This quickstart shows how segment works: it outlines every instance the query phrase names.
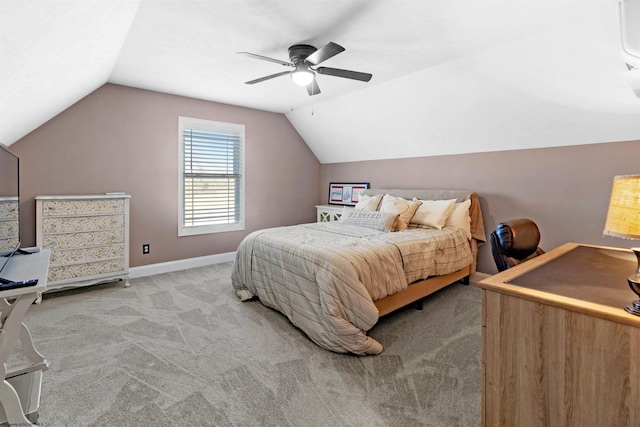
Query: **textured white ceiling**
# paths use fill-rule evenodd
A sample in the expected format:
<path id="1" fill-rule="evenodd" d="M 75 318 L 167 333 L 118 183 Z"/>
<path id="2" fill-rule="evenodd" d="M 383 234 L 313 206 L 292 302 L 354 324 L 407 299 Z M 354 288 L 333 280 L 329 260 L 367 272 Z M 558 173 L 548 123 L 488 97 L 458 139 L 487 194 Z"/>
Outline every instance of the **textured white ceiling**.
<path id="1" fill-rule="evenodd" d="M 94 1 L 38 0 L 0 0 L 0 142 L 9 145 L 50 119 L 108 81 L 140 2 L 123 0 Z"/>
<path id="2" fill-rule="evenodd" d="M 640 104 L 623 75 L 626 68 L 621 60 L 617 0 L 214 0 L 0 0 L 0 142 L 9 145 L 106 82 L 231 104 L 285 113 L 322 162 L 443 154 L 548 145 L 563 145 L 640 138 Z M 311 97 L 286 76 L 248 86 L 242 82 L 286 70 L 280 65 L 235 54 L 241 50 L 288 61 L 287 49 L 291 44 L 306 43 L 320 47 L 332 40 L 347 49 L 322 65 L 373 73 L 373 79 L 367 83 L 323 75 L 317 78 L 322 94 Z M 402 145 L 387 143 L 392 138 L 402 138 Z"/>
<path id="3" fill-rule="evenodd" d="M 548 11 L 528 2 L 498 1 L 454 1 L 376 0 L 342 1 L 330 0 L 192 1 L 168 2 L 151 0 L 142 2 L 109 80 L 114 83 L 175 93 L 279 112 L 319 102 L 467 55 L 559 25 L 570 16 L 570 8 L 565 7 L 566 16 L 549 15 Z M 293 44 L 306 43 L 320 47 L 332 40 L 348 49 L 322 65 L 374 73 L 370 84 L 327 76 L 318 76 L 321 95 L 309 97 L 305 89 L 295 86 L 286 76 L 254 85 L 244 85 L 245 81 L 287 70 L 280 65 L 235 54 L 240 50 L 288 61 L 287 48 Z"/>

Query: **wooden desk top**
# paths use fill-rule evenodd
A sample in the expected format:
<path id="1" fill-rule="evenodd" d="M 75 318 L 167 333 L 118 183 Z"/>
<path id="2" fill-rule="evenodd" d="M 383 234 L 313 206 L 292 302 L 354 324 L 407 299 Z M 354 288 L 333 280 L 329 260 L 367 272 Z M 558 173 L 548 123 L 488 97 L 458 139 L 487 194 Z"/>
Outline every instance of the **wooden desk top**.
<path id="1" fill-rule="evenodd" d="M 626 312 L 623 308 L 639 297 L 632 292 L 627 283 L 627 277 L 637 270 L 637 259 L 630 250 L 626 249 L 568 243 L 531 260 L 483 280 L 478 283 L 478 287 L 541 302 L 552 305 L 640 327 L 640 316 L 635 316 Z"/>

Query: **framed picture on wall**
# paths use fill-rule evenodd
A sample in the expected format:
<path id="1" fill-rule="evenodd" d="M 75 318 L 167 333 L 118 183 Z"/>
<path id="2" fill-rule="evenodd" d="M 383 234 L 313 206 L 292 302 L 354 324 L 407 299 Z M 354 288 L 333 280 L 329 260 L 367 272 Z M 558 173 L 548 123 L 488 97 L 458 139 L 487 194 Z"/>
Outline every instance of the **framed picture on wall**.
<path id="1" fill-rule="evenodd" d="M 343 205 L 354 206 L 358 203 L 359 196 L 364 190 L 370 188 L 369 183 L 330 183 L 329 194 L 329 204 L 336 205 Z"/>

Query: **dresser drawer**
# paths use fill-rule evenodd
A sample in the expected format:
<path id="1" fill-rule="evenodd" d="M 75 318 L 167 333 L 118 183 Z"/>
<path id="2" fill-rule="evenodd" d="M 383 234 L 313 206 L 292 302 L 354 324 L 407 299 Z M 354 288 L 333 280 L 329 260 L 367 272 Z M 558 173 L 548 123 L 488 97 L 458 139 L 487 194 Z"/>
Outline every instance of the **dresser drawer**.
<path id="1" fill-rule="evenodd" d="M 70 264 L 86 263 L 91 262 L 107 260 L 114 258 L 124 258 L 126 253 L 124 244 L 114 244 L 90 248 L 86 248 L 65 250 L 52 250 L 50 261 L 50 266 L 56 266 Z"/>
<path id="2" fill-rule="evenodd" d="M 18 202 L 0 202 L 0 218 L 4 219 L 7 218 L 9 219 L 18 217 L 19 210 L 18 209 Z"/>
<path id="3" fill-rule="evenodd" d="M 127 271 L 124 259 L 115 259 L 117 260 L 112 260 L 88 263 L 81 264 L 65 265 L 55 267 L 51 266 L 48 273 L 48 281 L 58 281 L 72 279 L 92 277 L 110 273 L 123 272 Z"/>
<path id="4" fill-rule="evenodd" d="M 123 243 L 125 239 L 125 229 L 119 229 L 117 230 L 111 230 L 75 233 L 55 234 L 44 234 L 42 237 L 42 247 L 53 249 L 68 249 L 94 246 L 117 243 Z"/>
<path id="5" fill-rule="evenodd" d="M 125 210 L 125 201 L 120 199 L 106 200 L 58 200 L 44 201 L 42 205 L 42 213 L 44 217 L 50 216 L 81 215 L 83 216 L 88 215 L 117 213 L 123 213 Z"/>
<path id="6" fill-rule="evenodd" d="M 42 220 L 42 232 L 46 234 L 49 233 L 64 233 L 86 231 L 106 230 L 113 229 L 123 229 L 125 220 L 123 215 L 117 214 L 115 215 L 87 216 L 81 217 L 47 217 Z"/>
<path id="7" fill-rule="evenodd" d="M 16 238 L 19 234 L 19 219 L 13 219 L 11 220 L 0 220 L 0 236 L 3 238 Z"/>
<path id="8" fill-rule="evenodd" d="M 19 218 L 18 203 L 13 200 L 8 200 L 0 196 L 0 251 L 4 250 L 13 249 L 13 248 L 18 240 L 19 234 Z"/>

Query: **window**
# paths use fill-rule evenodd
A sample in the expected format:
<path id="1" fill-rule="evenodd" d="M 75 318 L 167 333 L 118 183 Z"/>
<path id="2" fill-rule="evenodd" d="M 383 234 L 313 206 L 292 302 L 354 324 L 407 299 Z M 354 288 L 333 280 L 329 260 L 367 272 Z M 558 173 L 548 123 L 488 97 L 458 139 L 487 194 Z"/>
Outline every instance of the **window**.
<path id="1" fill-rule="evenodd" d="M 178 235 L 182 236 L 239 230 L 244 230 L 244 125 L 217 122 L 183 117 L 179 117 L 179 222 Z"/>

